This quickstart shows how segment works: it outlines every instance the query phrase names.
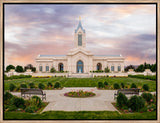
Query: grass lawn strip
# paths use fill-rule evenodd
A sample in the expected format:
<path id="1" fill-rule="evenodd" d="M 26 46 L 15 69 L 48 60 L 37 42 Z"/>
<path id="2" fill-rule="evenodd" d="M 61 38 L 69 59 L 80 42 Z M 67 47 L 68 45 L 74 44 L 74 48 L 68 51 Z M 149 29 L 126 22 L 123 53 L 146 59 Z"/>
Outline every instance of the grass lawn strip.
<path id="1" fill-rule="evenodd" d="M 62 87 L 97 87 L 98 82 L 104 82 L 104 81 L 108 82 L 108 83 L 111 88 L 109 89 L 113 89 L 113 85 L 114 83 L 118 83 L 120 85 L 123 81 L 124 85 L 129 87 L 132 83 L 135 83 L 139 88 L 143 86 L 143 84 L 148 84 L 149 88 L 150 86 L 150 91 L 156 91 L 156 81 L 148 80 L 144 79 L 132 78 L 127 77 L 129 78 L 123 77 L 125 78 L 120 77 L 122 78 L 114 77 L 116 78 L 109 78 L 104 77 L 100 78 L 73 78 L 57 77 L 53 77 L 51 78 L 27 78 L 11 80 L 7 81 L 6 79 L 4 82 L 4 88 L 5 90 L 9 90 L 9 84 L 12 83 L 16 85 L 16 86 L 20 86 L 20 84 L 24 83 L 28 85 L 28 84 L 32 82 L 35 83 L 36 87 L 38 87 L 38 84 L 41 83 L 45 84 L 46 88 L 44 89 L 48 89 L 47 87 L 47 83 L 50 82 L 53 84 L 55 84 L 55 82 L 59 81 Z M 52 89 L 51 87 L 50 89 Z"/>
<path id="2" fill-rule="evenodd" d="M 26 113 L 10 112 L 5 112 L 4 115 L 4 119 L 76 119 L 74 120 L 83 119 L 105 119 L 103 120 L 110 119 L 151 119 L 155 120 L 156 118 L 156 112 L 150 112 L 140 113 L 124 114 L 119 114 L 118 112 L 114 111 L 83 111 L 73 112 L 57 111 L 46 111 L 48 112 L 44 112 L 41 114 L 36 114 Z"/>

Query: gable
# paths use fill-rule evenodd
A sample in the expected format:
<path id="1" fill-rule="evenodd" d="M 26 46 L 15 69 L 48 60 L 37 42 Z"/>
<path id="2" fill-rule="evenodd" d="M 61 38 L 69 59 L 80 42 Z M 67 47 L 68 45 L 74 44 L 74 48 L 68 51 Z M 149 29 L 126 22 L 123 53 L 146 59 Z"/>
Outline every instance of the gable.
<path id="1" fill-rule="evenodd" d="M 75 55 L 80 54 L 88 56 L 93 56 L 93 54 L 89 51 L 84 50 L 86 49 L 77 49 L 73 51 L 71 51 L 66 55 L 73 55 L 71 56 Z"/>

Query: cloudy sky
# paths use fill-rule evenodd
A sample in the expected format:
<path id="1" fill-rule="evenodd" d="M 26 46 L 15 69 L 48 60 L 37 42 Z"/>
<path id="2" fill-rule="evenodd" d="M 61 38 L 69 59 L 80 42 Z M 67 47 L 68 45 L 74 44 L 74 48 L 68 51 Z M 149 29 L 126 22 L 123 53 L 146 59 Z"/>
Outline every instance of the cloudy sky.
<path id="1" fill-rule="evenodd" d="M 74 47 L 74 30 L 78 27 L 79 16 L 81 16 L 82 25 L 86 32 L 87 49 L 91 51 L 94 55 L 116 55 L 121 54 L 126 58 L 125 65 L 131 64 L 136 65 L 146 62 L 151 64 L 156 62 L 156 5 L 150 4 L 96 4 L 82 4 L 26 4 L 6 4 L 5 7 L 4 17 L 5 21 L 5 66 L 10 64 L 23 66 L 30 63 L 35 65 L 35 58 L 40 54 L 65 55 L 70 49 Z"/>

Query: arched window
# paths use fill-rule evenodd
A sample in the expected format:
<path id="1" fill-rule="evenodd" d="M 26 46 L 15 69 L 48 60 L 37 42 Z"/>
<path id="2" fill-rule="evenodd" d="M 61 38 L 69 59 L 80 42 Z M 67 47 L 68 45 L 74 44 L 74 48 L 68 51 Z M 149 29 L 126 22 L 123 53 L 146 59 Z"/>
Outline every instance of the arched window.
<path id="1" fill-rule="evenodd" d="M 80 34 L 82 33 L 78 34 L 78 46 L 82 46 L 82 34 Z"/>
<path id="2" fill-rule="evenodd" d="M 114 66 L 111 66 L 111 71 L 114 71 Z"/>
<path id="3" fill-rule="evenodd" d="M 103 64 L 99 63 L 97 65 L 97 70 L 102 70 L 102 65 Z"/>
<path id="4" fill-rule="evenodd" d="M 118 66 L 118 71 L 121 71 L 121 66 Z"/>
<path id="5" fill-rule="evenodd" d="M 39 66 L 39 71 L 42 71 L 42 66 Z"/>
<path id="6" fill-rule="evenodd" d="M 50 71 L 49 70 L 49 66 L 46 66 L 46 72 Z"/>
<path id="7" fill-rule="evenodd" d="M 77 73 L 83 73 L 83 63 L 80 59 L 77 63 Z"/>
<path id="8" fill-rule="evenodd" d="M 62 63 L 59 63 L 58 68 L 59 71 L 64 71 L 64 67 Z"/>

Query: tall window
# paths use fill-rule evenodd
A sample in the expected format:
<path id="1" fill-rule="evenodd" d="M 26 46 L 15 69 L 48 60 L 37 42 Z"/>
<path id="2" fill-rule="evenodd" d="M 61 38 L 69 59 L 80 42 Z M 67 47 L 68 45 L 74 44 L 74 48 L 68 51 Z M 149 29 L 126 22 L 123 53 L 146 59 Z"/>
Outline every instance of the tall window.
<path id="1" fill-rule="evenodd" d="M 82 46 L 82 34 L 78 34 L 78 46 Z"/>
<path id="2" fill-rule="evenodd" d="M 111 66 L 111 71 L 114 71 L 114 66 Z"/>
<path id="3" fill-rule="evenodd" d="M 97 65 L 97 70 L 102 70 L 102 65 L 103 64 L 99 63 Z"/>
<path id="4" fill-rule="evenodd" d="M 58 66 L 59 66 L 59 71 L 64 71 L 63 66 L 62 62 L 61 64 L 60 62 Z"/>
<path id="5" fill-rule="evenodd" d="M 121 66 L 118 66 L 118 71 L 121 71 Z"/>
<path id="6" fill-rule="evenodd" d="M 80 59 L 77 63 L 77 73 L 83 73 L 83 63 Z"/>
<path id="7" fill-rule="evenodd" d="M 42 71 L 42 66 L 39 66 L 39 71 Z"/>
<path id="8" fill-rule="evenodd" d="M 49 71 L 49 66 L 46 66 L 46 72 Z"/>

